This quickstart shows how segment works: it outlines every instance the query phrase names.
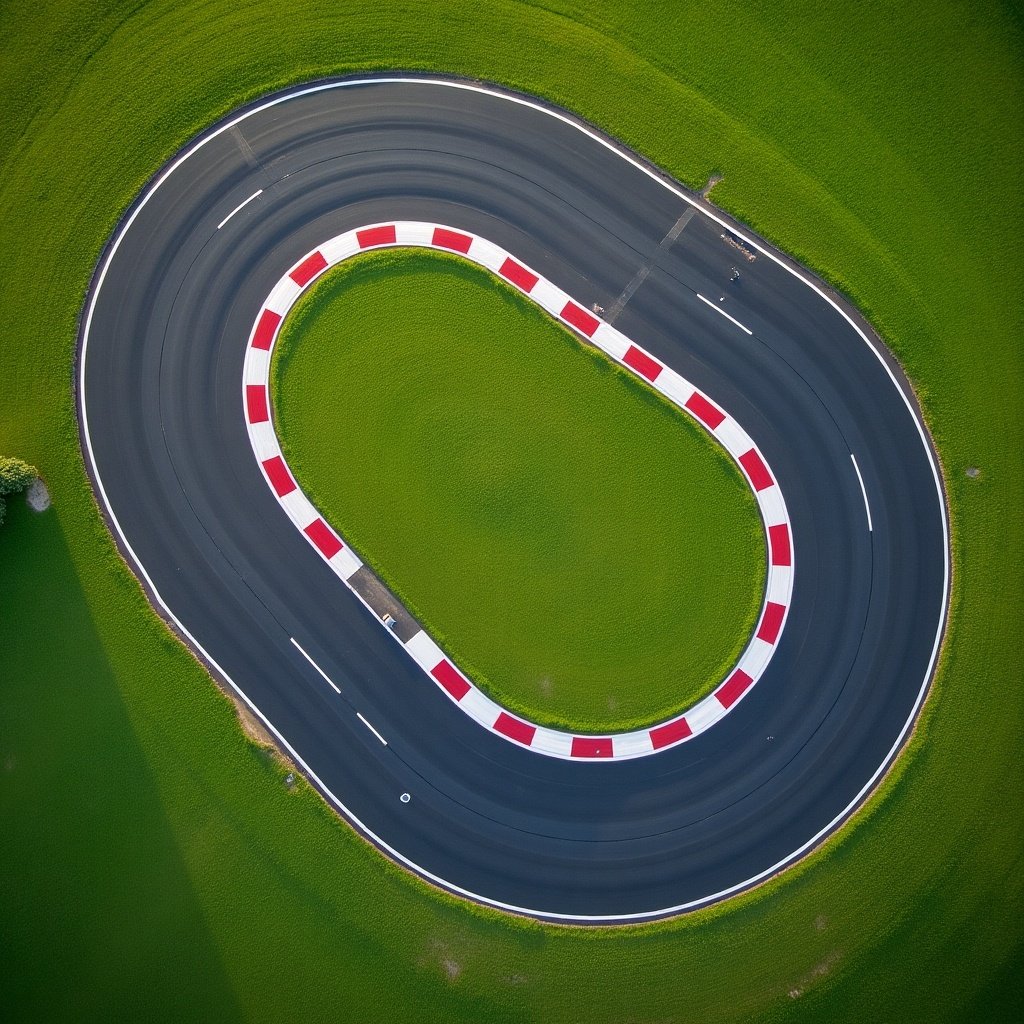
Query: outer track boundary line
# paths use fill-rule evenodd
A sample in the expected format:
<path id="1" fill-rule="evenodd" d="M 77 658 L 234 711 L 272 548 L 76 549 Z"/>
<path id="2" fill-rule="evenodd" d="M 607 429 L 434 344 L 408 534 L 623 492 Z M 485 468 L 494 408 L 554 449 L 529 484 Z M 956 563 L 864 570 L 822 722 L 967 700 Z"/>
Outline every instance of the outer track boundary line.
<path id="1" fill-rule="evenodd" d="M 838 827 L 860 806 L 902 747 L 914 723 L 932 679 L 948 615 L 950 571 L 948 518 L 941 478 L 929 438 L 917 409 L 881 351 L 847 312 L 815 282 L 713 212 L 624 149 L 571 116 L 527 98 L 482 85 L 436 78 L 398 76 L 381 78 L 363 77 L 297 88 L 256 104 L 195 140 L 143 191 L 109 244 L 91 286 L 80 342 L 78 385 L 78 402 L 81 430 L 89 467 L 108 519 L 116 531 L 122 547 L 136 565 L 150 594 L 171 622 L 274 735 L 325 797 L 379 848 L 421 876 L 448 891 L 477 902 L 511 912 L 557 921 L 613 924 L 656 919 L 703 907 L 755 886 L 804 856 Z M 943 537 L 943 586 L 942 609 L 928 666 L 908 718 L 879 766 L 843 810 L 795 850 L 771 866 L 736 884 L 686 903 L 636 913 L 609 915 L 574 915 L 512 905 L 477 894 L 444 879 L 414 863 L 371 831 L 321 780 L 286 739 L 198 641 L 164 601 L 127 538 L 111 506 L 97 466 L 88 423 L 86 377 L 89 334 L 100 291 L 120 244 L 143 208 L 169 176 L 206 143 L 256 113 L 301 96 L 320 91 L 379 83 L 426 85 L 469 90 L 528 107 L 578 130 L 756 249 L 805 284 L 844 318 L 879 360 L 912 416 L 931 468 L 940 509 Z"/>

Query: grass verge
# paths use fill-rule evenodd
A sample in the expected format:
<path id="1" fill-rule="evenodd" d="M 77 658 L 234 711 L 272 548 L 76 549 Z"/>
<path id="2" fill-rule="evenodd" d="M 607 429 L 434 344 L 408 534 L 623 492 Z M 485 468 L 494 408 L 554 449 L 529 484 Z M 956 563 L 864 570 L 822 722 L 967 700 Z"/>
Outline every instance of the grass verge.
<path id="1" fill-rule="evenodd" d="M 613 731 L 641 727 L 687 708 L 722 680 L 748 641 L 764 594 L 765 538 L 752 493 L 726 452 L 685 414 L 566 330 L 513 289 L 457 257 L 412 250 L 364 255 L 335 268 L 302 298 L 283 326 L 271 367 L 276 423 L 286 455 L 306 493 L 463 669 L 495 700 L 537 722 L 576 731 Z"/>
<path id="2" fill-rule="evenodd" d="M 996 3 L 894 6 L 886 2 L 616 3 L 398 0 L 390 3 L 272 4 L 137 2 L 46 3 L 7 0 L 0 37 L 0 281 L 0 448 L 40 467 L 56 505 L 37 519 L 15 500 L 0 536 L 0 946 L 5 951 L 0 996 L 8 1020 L 224 1019 L 547 1021 L 1019 1020 L 1024 918 L 1020 667 L 1024 483 L 1022 410 L 1021 183 L 1022 32 L 1019 17 Z M 938 682 L 909 755 L 855 828 L 772 886 L 711 913 L 647 929 L 586 933 L 508 921 L 442 900 L 382 862 L 301 787 L 288 793 L 272 760 L 246 742 L 226 701 L 151 614 L 99 521 L 81 468 L 70 385 L 78 311 L 96 258 L 120 211 L 161 163 L 192 134 L 243 100 L 297 80 L 364 69 L 397 67 L 455 72 L 535 91 L 588 117 L 694 186 L 723 173 L 712 196 L 855 296 L 899 355 L 923 398 L 949 481 L 956 561 L 954 616 Z"/>

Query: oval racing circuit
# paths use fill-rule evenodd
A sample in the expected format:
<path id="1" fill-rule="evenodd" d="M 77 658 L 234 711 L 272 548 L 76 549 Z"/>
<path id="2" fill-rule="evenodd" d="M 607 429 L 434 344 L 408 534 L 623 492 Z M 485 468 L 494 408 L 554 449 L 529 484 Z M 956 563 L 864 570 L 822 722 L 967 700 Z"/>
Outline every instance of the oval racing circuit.
<path id="1" fill-rule="evenodd" d="M 551 919 L 607 922 L 668 916 L 749 888 L 803 855 L 855 811 L 904 744 L 929 686 L 945 621 L 949 572 L 946 518 L 936 461 L 903 377 L 858 316 L 777 254 L 592 130 L 541 104 L 468 83 L 378 78 L 306 86 L 259 102 L 205 133 L 159 174 L 124 218 L 99 265 L 81 329 L 78 401 L 85 458 L 118 541 L 161 611 L 264 722 L 324 796 L 382 850 L 438 886 L 494 906 Z M 492 241 L 587 307 L 737 417 L 784 490 L 798 563 L 785 631 L 763 676 L 728 715 L 691 740 L 644 758 L 584 763 L 543 756 L 481 728 L 431 683 L 295 528 L 266 482 L 249 445 L 239 386 L 247 344 L 262 304 L 282 274 L 323 241 L 358 227 L 397 219 L 455 225 Z"/>

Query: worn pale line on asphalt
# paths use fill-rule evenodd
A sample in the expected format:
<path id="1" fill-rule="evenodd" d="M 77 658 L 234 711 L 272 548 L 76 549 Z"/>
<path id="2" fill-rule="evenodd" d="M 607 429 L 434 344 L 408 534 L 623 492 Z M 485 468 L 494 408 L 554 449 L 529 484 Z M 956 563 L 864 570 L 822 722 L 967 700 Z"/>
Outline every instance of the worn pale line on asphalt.
<path id="1" fill-rule="evenodd" d="M 871 514 L 866 489 L 863 478 L 854 454 L 851 452 L 850 456 L 859 482 L 866 512 L 869 532 L 873 532 Z"/>
<path id="2" fill-rule="evenodd" d="M 748 335 L 752 335 L 752 331 L 717 305 L 699 293 L 697 293 L 697 297 L 702 301 L 741 329 Z"/>
<path id="3" fill-rule="evenodd" d="M 378 731 L 361 713 L 357 712 L 357 716 L 360 720 L 374 735 L 384 746 L 387 746 L 387 742 Z"/>
<path id="4" fill-rule="evenodd" d="M 675 242 L 696 212 L 696 207 L 688 206 L 676 221 L 662 240 L 652 256 L 643 264 L 634 277 L 628 284 L 604 318 L 606 323 L 612 324 L 636 291 L 653 269 L 661 253 Z"/>
<path id="5" fill-rule="evenodd" d="M 220 230 L 232 217 L 253 200 L 263 193 L 263 189 L 259 189 L 237 206 L 218 224 L 217 229 Z"/>
<path id="6" fill-rule="evenodd" d="M 295 638 L 290 638 L 290 641 L 309 663 L 335 691 L 338 695 L 341 693 L 340 689 L 301 646 Z"/>

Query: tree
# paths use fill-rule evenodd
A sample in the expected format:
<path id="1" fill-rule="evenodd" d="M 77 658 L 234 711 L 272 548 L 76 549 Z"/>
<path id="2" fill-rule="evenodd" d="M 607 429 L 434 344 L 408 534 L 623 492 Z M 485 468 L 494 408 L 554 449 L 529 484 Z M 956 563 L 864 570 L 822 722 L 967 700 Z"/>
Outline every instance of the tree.
<path id="1" fill-rule="evenodd" d="M 0 525 L 4 521 L 6 509 L 4 496 L 24 490 L 38 475 L 37 470 L 20 459 L 0 456 Z"/>

